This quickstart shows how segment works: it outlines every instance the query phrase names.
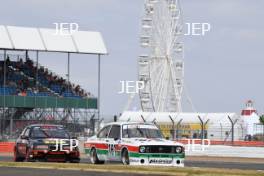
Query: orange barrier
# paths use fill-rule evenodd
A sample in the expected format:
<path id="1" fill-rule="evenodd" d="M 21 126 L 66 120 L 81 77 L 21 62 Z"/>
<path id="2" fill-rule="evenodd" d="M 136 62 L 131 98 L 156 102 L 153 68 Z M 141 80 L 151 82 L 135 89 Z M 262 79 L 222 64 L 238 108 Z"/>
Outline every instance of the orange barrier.
<path id="1" fill-rule="evenodd" d="M 0 142 L 0 153 L 12 153 L 13 152 L 15 143 L 13 142 Z"/>
<path id="2" fill-rule="evenodd" d="M 264 147 L 264 142 L 262 141 L 234 141 L 233 143 L 230 141 L 224 141 L 210 140 L 210 144 L 213 145 L 230 145 L 237 146 L 254 147 Z M 189 139 L 182 139 L 177 141 L 184 144 L 189 144 L 193 143 L 197 144 L 201 144 L 203 142 L 199 139 L 193 139 L 195 140 Z M 205 140 L 205 144 L 208 144 L 208 142 L 209 141 Z"/>

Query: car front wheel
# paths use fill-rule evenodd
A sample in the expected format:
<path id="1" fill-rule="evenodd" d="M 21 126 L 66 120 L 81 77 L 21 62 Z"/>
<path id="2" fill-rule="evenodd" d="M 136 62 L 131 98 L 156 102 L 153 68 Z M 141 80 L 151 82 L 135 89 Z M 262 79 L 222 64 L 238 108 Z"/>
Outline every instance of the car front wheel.
<path id="1" fill-rule="evenodd" d="M 26 152 L 26 154 L 25 161 L 28 162 L 35 162 L 36 160 L 30 157 L 30 149 L 28 148 Z"/>
<path id="2" fill-rule="evenodd" d="M 70 159 L 70 161 L 68 162 L 73 163 L 80 163 L 80 159 Z"/>
<path id="3" fill-rule="evenodd" d="M 105 161 L 100 161 L 98 158 L 97 153 L 95 148 L 92 148 L 90 154 L 90 160 L 92 164 L 103 164 L 104 162 Z"/>
<path id="4" fill-rule="evenodd" d="M 15 149 L 14 152 L 14 161 L 17 162 L 23 162 L 25 159 L 26 158 L 20 157 L 19 156 L 17 149 Z"/>

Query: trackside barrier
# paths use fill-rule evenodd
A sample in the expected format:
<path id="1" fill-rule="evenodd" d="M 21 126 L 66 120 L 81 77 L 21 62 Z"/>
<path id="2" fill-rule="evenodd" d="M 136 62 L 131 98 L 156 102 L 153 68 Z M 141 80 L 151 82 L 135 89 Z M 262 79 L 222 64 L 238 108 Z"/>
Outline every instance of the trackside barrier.
<path id="1" fill-rule="evenodd" d="M 0 142 L 0 153 L 13 153 L 14 149 L 15 142 Z M 79 149 L 81 153 L 84 153 L 84 147 L 83 149 L 84 143 L 84 141 L 79 141 Z"/>
<path id="2" fill-rule="evenodd" d="M 0 153 L 12 153 L 14 149 L 15 142 L 0 142 Z"/>
<path id="3" fill-rule="evenodd" d="M 210 145 L 230 145 L 235 146 L 252 147 L 264 147 L 264 142 L 262 141 L 233 141 L 235 142 L 229 141 L 222 141 L 210 140 Z M 202 140 L 198 139 L 193 140 L 191 139 L 180 139 L 182 140 L 178 140 L 176 141 L 182 143 L 186 145 L 191 143 L 198 144 L 202 144 Z"/>
<path id="4" fill-rule="evenodd" d="M 220 141 L 210 140 L 210 145 L 231 145 L 235 146 L 252 147 L 264 147 L 264 142 L 260 141 L 234 141 L 234 143 L 233 143 L 230 141 Z M 15 142 L 0 142 L 0 153 L 12 153 L 14 148 Z M 194 144 L 202 144 L 202 140 L 195 139 L 193 142 L 191 139 L 182 139 L 177 141 L 178 142 L 182 143 L 186 145 L 194 142 Z M 80 146 L 83 146 L 83 141 L 81 141 L 81 144 L 78 145 Z M 80 150 L 81 152 L 83 148 L 81 147 Z M 207 146 L 207 142 L 205 140 L 205 142 Z"/>

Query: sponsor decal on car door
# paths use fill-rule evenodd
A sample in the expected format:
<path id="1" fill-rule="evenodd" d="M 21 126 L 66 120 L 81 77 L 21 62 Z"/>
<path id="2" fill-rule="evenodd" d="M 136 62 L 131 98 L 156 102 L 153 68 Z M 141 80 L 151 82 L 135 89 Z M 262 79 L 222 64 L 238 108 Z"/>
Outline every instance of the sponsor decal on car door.
<path id="1" fill-rule="evenodd" d="M 108 144 L 108 159 L 111 160 L 118 160 L 119 158 L 119 157 L 117 153 L 117 146 L 120 142 L 121 138 L 120 131 L 121 130 L 120 125 L 113 125 L 111 129 L 107 140 Z"/>
<path id="2" fill-rule="evenodd" d="M 115 158 L 116 154 L 115 144 L 113 140 L 109 139 L 108 142 L 108 159 L 113 160 Z"/>

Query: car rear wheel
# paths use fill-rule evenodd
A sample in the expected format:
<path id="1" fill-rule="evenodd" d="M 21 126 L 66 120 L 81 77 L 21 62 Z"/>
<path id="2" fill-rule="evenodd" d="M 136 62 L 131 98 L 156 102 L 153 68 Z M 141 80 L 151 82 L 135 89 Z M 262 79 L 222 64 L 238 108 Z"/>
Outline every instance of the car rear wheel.
<path id="1" fill-rule="evenodd" d="M 121 159 L 123 164 L 125 165 L 129 165 L 130 164 L 129 160 L 129 156 L 127 148 L 126 150 L 125 148 L 122 152 Z"/>
<path id="2" fill-rule="evenodd" d="M 92 148 L 90 154 L 90 160 L 92 164 L 103 164 L 104 162 L 105 161 L 100 161 L 98 158 L 97 153 L 95 148 Z"/>

